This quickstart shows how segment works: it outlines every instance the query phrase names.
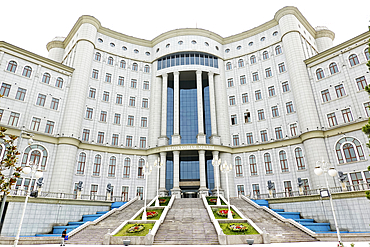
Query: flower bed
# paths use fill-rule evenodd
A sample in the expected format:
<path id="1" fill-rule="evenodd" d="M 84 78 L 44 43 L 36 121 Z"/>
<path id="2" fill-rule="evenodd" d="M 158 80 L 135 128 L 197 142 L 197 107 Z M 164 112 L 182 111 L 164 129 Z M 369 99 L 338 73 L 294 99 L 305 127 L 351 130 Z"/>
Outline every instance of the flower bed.
<path id="1" fill-rule="evenodd" d="M 260 234 L 255 229 L 246 222 L 238 223 L 240 222 L 237 222 L 233 223 L 221 223 L 219 224 L 225 235 L 251 235 Z"/>
<path id="2" fill-rule="evenodd" d="M 157 216 L 158 214 L 158 212 L 154 211 L 147 211 L 146 215 L 147 213 L 147 218 L 152 218 Z"/>
<path id="3" fill-rule="evenodd" d="M 144 236 L 148 234 L 150 229 L 152 229 L 154 225 L 154 223 L 150 224 L 127 224 L 116 234 L 113 236 Z M 134 228 L 138 226 L 140 226 L 140 227 L 136 229 Z M 128 232 L 129 230 L 130 228 L 132 232 Z M 141 226 L 143 227 L 141 230 Z M 132 229 L 133 228 L 135 229 Z M 137 231 L 138 230 L 140 231 Z"/>
<path id="4" fill-rule="evenodd" d="M 217 213 L 218 215 L 224 217 L 228 217 L 228 210 L 222 209 L 220 210 L 218 210 Z M 231 213 L 233 217 L 235 214 L 236 213 L 231 210 Z"/>
<path id="5" fill-rule="evenodd" d="M 171 198 L 172 197 L 159 197 L 158 200 L 159 198 L 159 202 L 160 206 L 167 206 Z M 155 206 L 155 202 L 154 201 L 151 205 L 151 206 Z"/>
<path id="6" fill-rule="evenodd" d="M 227 219 L 227 213 L 228 209 L 226 208 L 212 208 L 212 211 L 214 215 L 215 219 Z M 231 210 L 233 218 L 234 219 L 242 219 L 239 215 L 232 210 Z"/>
<path id="7" fill-rule="evenodd" d="M 134 224 L 134 225 L 130 227 L 125 231 L 128 233 L 133 233 L 143 231 L 145 228 L 146 227 L 142 224 Z"/>
<path id="8" fill-rule="evenodd" d="M 217 197 L 206 197 L 208 204 L 209 205 L 216 205 L 217 203 Z M 220 197 L 221 205 L 226 205 L 226 204 L 225 202 L 221 200 L 221 199 Z"/>
<path id="9" fill-rule="evenodd" d="M 232 223 L 231 224 L 230 223 L 228 227 L 231 231 L 236 232 L 241 232 L 246 231 L 248 230 L 248 226 L 246 224 L 242 224 Z"/>
<path id="10" fill-rule="evenodd" d="M 162 214 L 163 210 L 164 209 L 147 209 L 147 220 L 159 220 Z M 142 213 L 134 219 L 135 220 L 142 220 Z"/>

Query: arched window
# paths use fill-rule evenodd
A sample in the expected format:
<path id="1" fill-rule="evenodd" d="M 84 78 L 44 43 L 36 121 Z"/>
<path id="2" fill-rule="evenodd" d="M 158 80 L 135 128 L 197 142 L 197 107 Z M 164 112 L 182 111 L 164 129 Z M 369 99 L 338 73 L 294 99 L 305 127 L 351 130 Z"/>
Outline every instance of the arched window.
<path id="1" fill-rule="evenodd" d="M 250 171 L 252 176 L 254 175 L 258 175 L 256 160 L 255 156 L 253 155 L 252 154 L 249 158 L 250 167 Z"/>
<path id="2" fill-rule="evenodd" d="M 49 84 L 50 80 L 51 77 L 49 73 L 44 73 L 43 75 L 42 82 L 48 84 Z"/>
<path id="3" fill-rule="evenodd" d="M 295 156 L 298 170 L 303 170 L 305 169 L 305 165 L 303 157 L 302 149 L 298 147 L 298 148 L 295 149 Z"/>
<path id="4" fill-rule="evenodd" d="M 239 59 L 238 62 L 238 66 L 239 68 L 244 67 L 244 60 L 243 59 Z"/>
<path id="5" fill-rule="evenodd" d="M 265 60 L 269 58 L 269 55 L 267 51 L 264 51 L 263 54 L 263 60 Z"/>
<path id="6" fill-rule="evenodd" d="M 226 65 L 226 70 L 231 70 L 232 69 L 232 65 L 231 62 L 228 62 Z"/>
<path id="7" fill-rule="evenodd" d="M 2 144 L 0 144 L 0 161 L 4 160 L 3 159 L 3 158 L 5 151 L 5 146 Z"/>
<path id="8" fill-rule="evenodd" d="M 56 82 L 55 86 L 61 88 L 63 87 L 63 79 L 60 77 L 58 77 L 56 81 Z"/>
<path id="9" fill-rule="evenodd" d="M 272 168 L 271 157 L 269 153 L 265 153 L 264 155 L 264 159 L 266 174 L 272 174 L 273 172 Z"/>
<path id="10" fill-rule="evenodd" d="M 317 81 L 318 80 L 323 79 L 325 77 L 324 72 L 322 68 L 320 68 L 316 70 Z"/>
<path id="11" fill-rule="evenodd" d="M 352 137 L 343 137 L 336 143 L 335 148 L 337 156 L 339 163 L 345 163 L 363 160 L 365 160 L 365 158 L 362 147 L 361 143 L 356 139 Z"/>
<path id="12" fill-rule="evenodd" d="M 86 154 L 82 152 L 82 153 L 79 154 L 78 162 L 77 167 L 77 174 L 84 174 L 85 165 L 86 161 Z"/>
<path id="13" fill-rule="evenodd" d="M 109 163 L 108 172 L 108 177 L 115 177 L 116 165 L 116 157 L 114 156 L 113 155 L 110 159 Z"/>
<path id="14" fill-rule="evenodd" d="M 366 48 L 364 51 L 365 57 L 367 60 L 370 60 L 369 49 L 370 48 Z"/>
<path id="15" fill-rule="evenodd" d="M 96 52 L 95 55 L 95 59 L 96 61 L 100 61 L 101 59 L 101 54 L 98 52 Z"/>
<path id="16" fill-rule="evenodd" d="M 43 145 L 34 144 L 34 145 L 29 146 L 25 149 L 22 160 L 21 166 L 23 167 L 27 165 L 29 161 L 30 162 L 37 162 L 34 164 L 39 164 L 39 163 L 41 159 L 41 163 L 40 166 L 41 170 L 45 170 L 46 166 L 47 159 L 48 157 L 48 153 L 45 147 L 41 146 Z"/>
<path id="17" fill-rule="evenodd" d="M 30 78 L 32 72 L 32 68 L 29 66 L 25 66 L 23 70 L 22 76 L 24 76 Z"/>
<path id="18" fill-rule="evenodd" d="M 242 177 L 243 175 L 243 170 L 241 160 L 241 159 L 239 156 L 235 158 L 235 165 L 236 177 Z"/>
<path id="19" fill-rule="evenodd" d="M 93 166 L 93 176 L 98 176 L 100 175 L 101 161 L 101 157 L 100 155 L 96 155 L 95 158 Z"/>
<path id="20" fill-rule="evenodd" d="M 145 160 L 141 158 L 139 161 L 138 166 L 138 178 L 143 179 L 144 177 L 144 169 L 143 171 L 145 164 Z"/>
<path id="21" fill-rule="evenodd" d="M 15 61 L 11 61 L 8 63 L 7 70 L 8 71 L 15 73 L 13 72 L 15 72 L 17 67 L 17 63 Z"/>
<path id="22" fill-rule="evenodd" d="M 133 63 L 132 68 L 133 71 L 138 71 L 138 64 L 137 63 Z"/>
<path id="23" fill-rule="evenodd" d="M 130 176 L 130 165 L 131 161 L 130 158 L 126 157 L 128 158 L 125 158 L 124 163 L 123 178 L 129 178 Z"/>
<path id="24" fill-rule="evenodd" d="M 275 51 L 277 56 L 278 55 L 282 53 L 282 50 L 281 46 L 276 46 Z"/>
<path id="25" fill-rule="evenodd" d="M 353 54 L 349 56 L 349 60 L 351 67 L 356 65 L 360 63 L 359 62 L 357 55 Z"/>
<path id="26" fill-rule="evenodd" d="M 126 67 L 126 62 L 123 60 L 121 60 L 120 63 L 120 68 L 121 68 L 125 69 Z"/>
<path id="27" fill-rule="evenodd" d="M 329 69 L 331 74 L 332 75 L 336 73 L 338 73 L 338 68 L 336 63 L 334 62 L 329 65 Z"/>
<path id="28" fill-rule="evenodd" d="M 108 57 L 107 64 L 112 65 L 113 65 L 113 59 L 110 55 L 110 57 Z"/>
<path id="29" fill-rule="evenodd" d="M 145 65 L 144 70 L 145 73 L 150 73 L 150 69 L 149 65 Z"/>
<path id="30" fill-rule="evenodd" d="M 250 63 L 252 64 L 256 63 L 256 57 L 254 55 L 250 57 Z"/>
<path id="31" fill-rule="evenodd" d="M 287 159 L 286 152 L 284 151 L 280 151 L 279 154 L 280 164 L 282 172 L 289 172 L 288 164 Z"/>

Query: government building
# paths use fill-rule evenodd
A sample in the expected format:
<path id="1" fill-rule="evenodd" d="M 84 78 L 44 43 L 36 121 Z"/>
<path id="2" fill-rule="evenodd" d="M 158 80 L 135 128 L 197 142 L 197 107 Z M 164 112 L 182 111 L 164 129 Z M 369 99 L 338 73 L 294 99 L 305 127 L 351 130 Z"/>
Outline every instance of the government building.
<path id="1" fill-rule="evenodd" d="M 66 37 L 57 37 L 47 44 L 48 59 L 3 41 L 0 42 L 0 95 L 0 126 L 6 127 L 9 134 L 21 135 L 18 145 L 21 154 L 18 162 L 24 167 L 31 162 L 38 164 L 44 175 L 43 191 L 74 194 L 79 182 L 83 182 L 82 194 L 105 195 L 108 183 L 112 186 L 112 196 L 126 200 L 145 193 L 146 177 L 148 181 L 148 198 L 155 198 L 158 189 L 160 195 L 175 195 L 179 197 L 198 197 L 203 194 L 215 194 L 217 187 L 227 196 L 227 180 L 231 198 L 240 194 L 257 197 L 268 193 L 268 180 L 274 193 L 287 193 L 298 190 L 298 179 L 302 182 L 302 189 L 306 191 L 326 186 L 325 180 L 313 173 L 318 161 L 324 160 L 346 175 L 346 185 L 370 184 L 369 161 L 368 137 L 360 130 L 367 122 L 370 115 L 370 98 L 364 89 L 370 80 L 370 75 L 366 64 L 369 60 L 368 43 L 370 32 L 366 32 L 333 47 L 334 33 L 325 27 L 312 27 L 296 7 L 284 7 L 276 12 L 271 20 L 247 31 L 224 38 L 211 31 L 195 28 L 186 28 L 169 31 L 149 40 L 134 37 L 103 27 L 97 19 L 91 16 L 81 16 Z M 36 185 L 28 175 L 22 175 L 13 189 L 27 189 Z M 232 167 L 231 173 L 224 173 L 211 164 L 216 158 Z M 145 164 L 153 166 L 150 175 L 144 176 Z M 339 179 L 330 179 L 330 186 L 340 186 Z M 0 154 L 4 155 L 5 145 L 1 144 Z M 34 143 L 27 142 L 31 135 Z M 163 164 L 159 169 L 154 163 Z"/>

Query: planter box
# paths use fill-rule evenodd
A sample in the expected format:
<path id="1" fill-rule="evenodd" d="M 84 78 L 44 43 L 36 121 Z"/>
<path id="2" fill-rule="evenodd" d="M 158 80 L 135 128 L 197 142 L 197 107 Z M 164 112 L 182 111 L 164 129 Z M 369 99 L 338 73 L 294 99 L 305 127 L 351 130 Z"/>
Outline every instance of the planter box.
<path id="1" fill-rule="evenodd" d="M 254 239 L 254 244 L 263 244 L 263 240 L 262 235 L 258 234 L 253 234 L 255 235 L 220 235 L 219 238 L 222 236 L 225 236 L 226 244 L 228 245 L 247 244 L 247 239 Z"/>
<path id="2" fill-rule="evenodd" d="M 145 235 L 147 236 L 111 236 L 110 239 L 110 245 L 123 245 L 123 240 L 131 240 L 130 245 L 152 245 L 153 243 L 154 236 L 150 234 Z"/>

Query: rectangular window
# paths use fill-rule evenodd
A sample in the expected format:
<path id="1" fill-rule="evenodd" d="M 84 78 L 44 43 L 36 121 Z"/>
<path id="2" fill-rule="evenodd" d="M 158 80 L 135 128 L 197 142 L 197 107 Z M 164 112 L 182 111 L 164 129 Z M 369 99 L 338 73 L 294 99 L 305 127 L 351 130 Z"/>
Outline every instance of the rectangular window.
<path id="1" fill-rule="evenodd" d="M 24 101 L 24 100 L 26 93 L 27 90 L 22 88 L 18 88 L 18 89 L 15 99 L 19 100 Z"/>
<path id="2" fill-rule="evenodd" d="M 293 124 L 291 124 L 290 127 L 291 136 L 296 136 L 298 131 L 297 130 L 297 124 L 295 123 Z"/>
<path id="3" fill-rule="evenodd" d="M 252 80 L 254 81 L 258 81 L 259 79 L 259 77 L 258 72 L 254 72 L 253 74 L 252 72 Z"/>
<path id="4" fill-rule="evenodd" d="M 294 112 L 294 110 L 292 102 L 287 102 L 286 105 L 287 114 Z"/>
<path id="5" fill-rule="evenodd" d="M 282 129 L 281 127 L 277 127 L 276 129 L 275 127 L 275 133 L 277 141 L 278 139 L 282 139 L 283 138 Z"/>
<path id="6" fill-rule="evenodd" d="M 103 96 L 102 100 L 106 102 L 110 101 L 109 100 L 109 92 L 105 91 L 103 92 Z"/>
<path id="7" fill-rule="evenodd" d="M 285 64 L 283 63 L 279 63 L 281 64 L 278 64 L 279 73 L 285 72 L 286 71 L 285 66 Z"/>
<path id="8" fill-rule="evenodd" d="M 95 194 L 94 195 L 97 193 L 98 189 L 98 185 L 92 184 L 91 185 L 91 194 Z"/>
<path id="9" fill-rule="evenodd" d="M 267 142 L 268 141 L 267 130 L 263 130 L 259 133 L 261 133 L 261 142 Z"/>
<path id="10" fill-rule="evenodd" d="M 132 147 L 132 136 L 126 136 L 126 147 Z"/>
<path id="11" fill-rule="evenodd" d="M 54 133 L 53 132 L 54 127 L 55 123 L 52 121 L 47 120 L 46 126 L 45 129 L 45 133 L 50 134 Z"/>
<path id="12" fill-rule="evenodd" d="M 143 89 L 145 90 L 149 90 L 149 81 L 144 81 L 143 84 Z"/>
<path id="13" fill-rule="evenodd" d="M 246 133 L 247 144 L 253 144 L 253 134 L 251 133 Z"/>
<path id="14" fill-rule="evenodd" d="M 40 94 L 39 93 L 37 100 L 36 105 L 43 106 L 44 106 L 46 99 L 46 95 Z"/>
<path id="15" fill-rule="evenodd" d="M 338 125 L 335 113 L 329 113 L 331 114 L 327 114 L 327 117 L 330 128 L 331 127 Z"/>
<path id="16" fill-rule="evenodd" d="M 233 135 L 233 146 L 239 146 L 239 135 Z"/>
<path id="17" fill-rule="evenodd" d="M 291 181 L 284 181 L 284 186 L 286 198 L 287 197 L 293 196 L 292 192 L 292 188 Z"/>
<path id="18" fill-rule="evenodd" d="M 98 77 L 99 71 L 95 69 L 93 69 L 92 74 L 92 78 L 94 79 L 98 79 Z"/>
<path id="19" fill-rule="evenodd" d="M 55 98 L 52 98 L 51 104 L 50 105 L 50 109 L 57 110 L 58 110 L 59 103 L 59 99 Z"/>
<path id="20" fill-rule="evenodd" d="M 260 193 L 259 184 L 252 184 L 253 196 L 256 198 L 260 198 Z"/>
<path id="21" fill-rule="evenodd" d="M 272 117 L 278 117 L 279 116 L 278 107 L 276 106 L 274 106 L 271 108 L 272 112 Z"/>
<path id="22" fill-rule="evenodd" d="M 275 91 L 274 86 L 272 86 L 268 87 L 269 98 L 270 97 L 275 96 Z"/>
<path id="23" fill-rule="evenodd" d="M 245 75 L 241 75 L 243 76 L 240 76 L 240 83 L 241 85 L 246 84 L 246 79 Z"/>
<path id="24" fill-rule="evenodd" d="M 147 98 L 143 98 L 142 101 L 142 108 L 148 108 L 148 99 Z"/>
<path id="25" fill-rule="evenodd" d="M 245 114 L 244 112 L 244 123 L 248 123 L 252 121 L 251 120 L 250 112 L 246 112 Z"/>
<path id="26" fill-rule="evenodd" d="M 104 132 L 98 132 L 97 144 L 98 143 L 99 143 L 103 144 L 104 142 Z"/>
<path id="27" fill-rule="evenodd" d="M 32 120 L 30 128 L 31 130 L 38 131 L 40 126 L 41 119 L 39 118 L 33 117 Z"/>
<path id="28" fill-rule="evenodd" d="M 87 108 L 86 113 L 86 118 L 88 119 L 92 119 L 93 113 L 93 109 L 91 108 Z"/>
<path id="29" fill-rule="evenodd" d="M 244 190 L 244 185 L 237 185 L 238 196 L 241 195 L 245 195 Z"/>
<path id="30" fill-rule="evenodd" d="M 137 80 L 135 79 L 131 79 L 131 88 L 136 88 L 137 86 Z"/>
<path id="31" fill-rule="evenodd" d="M 343 85 L 344 84 L 340 84 L 340 85 L 335 86 L 336 93 L 338 98 L 341 97 L 345 96 L 346 95 L 345 92 Z"/>
<path id="32" fill-rule="evenodd" d="M 255 95 L 256 101 L 263 99 L 262 98 L 261 92 L 262 91 L 259 90 L 255 91 Z"/>
<path id="33" fill-rule="evenodd" d="M 247 103 L 248 101 L 248 95 L 249 94 L 245 93 L 243 94 L 242 95 L 242 103 Z"/>
<path id="34" fill-rule="evenodd" d="M 82 137 L 82 141 L 89 141 L 90 130 L 86 129 L 83 129 Z"/>
<path id="35" fill-rule="evenodd" d="M 20 115 L 19 113 L 11 112 L 8 122 L 8 125 L 15 126 L 17 126 L 19 119 Z"/>
<path id="36" fill-rule="evenodd" d="M 106 82 L 111 83 L 112 77 L 112 75 L 108 73 L 106 73 L 105 83 Z"/>
<path id="37" fill-rule="evenodd" d="M 2 119 L 4 110 L 2 109 L 0 109 L 0 122 L 1 120 Z"/>
<path id="38" fill-rule="evenodd" d="M 234 85 L 233 83 L 233 79 L 231 78 L 229 79 L 228 79 L 227 83 L 228 81 L 228 87 L 233 87 Z"/>
<path id="39" fill-rule="evenodd" d="M 282 84 L 282 88 L 283 92 L 287 92 L 290 91 L 289 85 L 288 82 L 283 82 Z"/>
<path id="40" fill-rule="evenodd" d="M 0 90 L 0 95 L 2 95 L 6 97 L 8 97 L 11 87 L 11 85 L 4 83 L 3 82 Z"/>
<path id="41" fill-rule="evenodd" d="M 136 197 L 137 196 L 139 196 L 140 200 L 143 200 L 143 187 L 137 187 Z"/>
<path id="42" fill-rule="evenodd" d="M 140 148 L 146 148 L 146 137 L 140 137 Z"/>
<path id="43" fill-rule="evenodd" d="M 107 118 L 107 112 L 105 111 L 101 111 L 100 120 L 102 122 L 106 122 Z"/>
<path id="44" fill-rule="evenodd" d="M 326 102 L 331 100 L 330 94 L 328 89 L 321 91 L 322 98 L 323 102 Z"/>
<path id="45" fill-rule="evenodd" d="M 265 69 L 266 78 L 268 78 L 272 76 L 272 73 L 271 68 L 266 68 L 268 69 Z"/>
<path id="46" fill-rule="evenodd" d="M 130 96 L 129 101 L 129 106 L 133 106 L 134 108 L 135 104 L 135 97 Z"/>
<path id="47" fill-rule="evenodd" d="M 231 123 L 232 125 L 236 125 L 237 123 L 237 116 L 235 115 L 231 115 Z"/>
<path id="48" fill-rule="evenodd" d="M 141 117 L 141 127 L 147 127 L 147 117 Z"/>
<path id="49" fill-rule="evenodd" d="M 122 196 L 121 200 L 125 202 L 127 202 L 129 199 L 128 195 L 129 187 L 127 186 L 122 186 L 122 193 L 121 198 Z"/>
<path id="50" fill-rule="evenodd" d="M 259 109 L 261 110 L 258 110 L 258 120 L 264 120 L 265 118 L 264 114 L 264 110 L 263 109 Z"/>
<path id="51" fill-rule="evenodd" d="M 352 115 L 350 109 L 348 108 L 343 110 L 342 111 L 342 115 L 345 123 L 353 121 Z"/>
<path id="52" fill-rule="evenodd" d="M 118 141 L 119 135 L 117 134 L 113 134 L 112 137 L 112 145 L 113 145 L 117 146 L 118 145 Z"/>
<path id="53" fill-rule="evenodd" d="M 96 95 L 96 89 L 94 88 L 90 88 L 89 92 L 89 96 L 87 97 L 94 99 L 95 99 Z"/>
<path id="54" fill-rule="evenodd" d="M 127 125 L 130 126 L 134 126 L 134 116 L 130 115 L 128 117 Z"/>
<path id="55" fill-rule="evenodd" d="M 235 105 L 235 96 L 229 96 L 229 104 L 231 105 Z"/>
<path id="56" fill-rule="evenodd" d="M 124 86 L 124 77 L 120 76 L 119 75 L 118 81 L 118 85 L 123 86 Z"/>
<path id="57" fill-rule="evenodd" d="M 116 104 L 122 104 L 123 98 L 124 97 L 120 94 L 117 94 L 116 97 Z"/>
<path id="58" fill-rule="evenodd" d="M 356 82 L 359 90 L 364 90 L 367 85 L 367 84 L 366 80 L 364 76 L 361 77 L 357 78 L 356 77 Z"/>
<path id="59" fill-rule="evenodd" d="M 366 102 L 365 104 L 364 102 L 364 107 L 368 118 L 369 116 L 370 118 L 370 102 Z"/>
<path id="60" fill-rule="evenodd" d="M 117 113 L 115 113 L 114 118 L 114 124 L 120 124 L 120 122 L 121 114 Z"/>

